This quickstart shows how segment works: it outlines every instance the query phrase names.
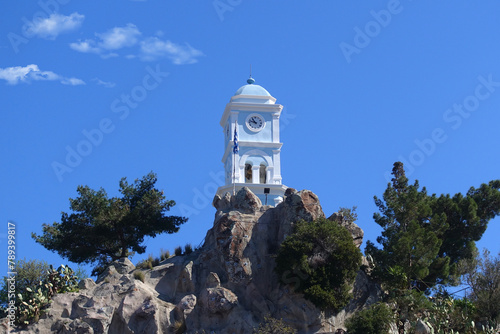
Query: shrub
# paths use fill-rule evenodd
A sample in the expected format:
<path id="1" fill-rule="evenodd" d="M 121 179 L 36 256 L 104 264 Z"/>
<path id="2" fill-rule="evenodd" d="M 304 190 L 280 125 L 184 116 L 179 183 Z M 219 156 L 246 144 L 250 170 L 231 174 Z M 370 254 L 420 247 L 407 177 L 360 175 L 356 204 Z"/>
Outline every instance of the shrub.
<path id="1" fill-rule="evenodd" d="M 176 256 L 181 256 L 182 254 L 182 248 L 179 246 L 175 248 L 174 252 Z"/>
<path id="2" fill-rule="evenodd" d="M 75 275 L 76 276 L 77 276 L 79 281 L 84 279 L 89 278 L 88 274 L 85 268 L 84 267 L 79 265 L 76 270 Z"/>
<path id="3" fill-rule="evenodd" d="M 390 325 L 394 320 L 393 313 L 387 305 L 382 303 L 378 303 L 373 305 L 369 308 L 358 312 L 346 321 L 346 327 L 349 334 L 383 334 L 388 333 Z"/>
<path id="4" fill-rule="evenodd" d="M 449 296 L 438 296 L 433 298 L 431 305 L 423 312 L 424 316 L 422 320 L 430 327 L 433 333 L 449 333 L 472 334 L 482 333 L 483 334 L 497 334 L 499 329 L 495 329 L 495 322 L 481 321 L 476 323 L 473 319 L 477 310 L 472 302 L 467 299 L 454 299 Z M 474 320 L 482 319 L 479 317 Z"/>
<path id="5" fill-rule="evenodd" d="M 361 264 L 361 252 L 353 243 L 351 234 L 343 227 L 332 221 L 322 218 L 312 222 L 299 221 L 295 226 L 293 233 L 287 237 L 278 250 L 276 261 L 276 271 L 282 283 L 288 284 L 293 282 L 298 292 L 303 292 L 306 298 L 322 309 L 332 309 L 336 311 L 345 306 L 351 298 L 349 291 Z"/>
<path id="6" fill-rule="evenodd" d="M 489 321 L 500 323 L 500 251 L 497 257 L 491 256 L 490 252 L 485 248 L 481 257 L 478 253 L 475 260 L 476 264 L 475 268 L 465 275 L 465 280 L 470 289 L 470 293 L 469 297 L 477 308 L 477 316 L 482 317 L 487 317 Z"/>
<path id="7" fill-rule="evenodd" d="M 159 265 L 161 260 L 157 257 L 158 258 L 154 258 L 153 255 L 150 254 L 147 259 L 140 261 L 136 266 L 136 268 L 141 269 L 151 269 L 154 267 Z"/>
<path id="8" fill-rule="evenodd" d="M 170 252 L 171 251 L 167 250 L 160 249 L 160 254 L 161 252 L 160 257 L 161 261 L 165 260 L 169 258 L 170 258 Z"/>
<path id="9" fill-rule="evenodd" d="M 51 265 L 46 276 L 43 280 L 29 287 L 26 287 L 22 294 L 20 292 L 17 296 L 17 303 L 18 311 L 16 321 L 18 325 L 26 325 L 37 321 L 45 309 L 49 304 L 53 296 L 57 293 L 73 292 L 78 290 L 77 286 L 78 284 L 74 271 L 68 266 L 61 265 L 56 271 Z"/>
<path id="10" fill-rule="evenodd" d="M 34 287 L 41 281 L 46 280 L 49 272 L 50 267 L 47 262 L 38 260 L 26 260 L 25 258 L 17 260 L 12 272 L 16 272 L 15 282 L 16 290 L 18 291 L 25 291 L 29 287 Z M 1 282 L 2 285 L 0 291 L 0 305 L 3 309 L 7 307 L 9 302 L 8 296 L 9 290 L 7 276 L 4 276 Z M 5 312 L 1 316 L 2 317 L 6 316 Z"/>
<path id="11" fill-rule="evenodd" d="M 276 319 L 269 316 L 264 318 L 264 322 L 260 324 L 258 328 L 253 331 L 254 334 L 294 334 L 298 332 L 291 327 L 287 326 L 285 322 L 281 319 Z"/>
<path id="12" fill-rule="evenodd" d="M 154 260 L 153 255 L 150 254 L 147 259 L 145 259 L 139 262 L 136 266 L 136 268 L 141 269 L 151 269 L 153 268 L 153 264 Z"/>
<path id="13" fill-rule="evenodd" d="M 188 243 L 189 244 L 186 244 L 184 248 L 186 256 L 187 255 L 188 255 L 192 253 L 193 252 L 192 245 Z"/>
<path id="14" fill-rule="evenodd" d="M 138 270 L 134 272 L 134 279 L 136 279 L 142 281 L 144 284 L 145 280 L 145 275 L 142 271 Z"/>

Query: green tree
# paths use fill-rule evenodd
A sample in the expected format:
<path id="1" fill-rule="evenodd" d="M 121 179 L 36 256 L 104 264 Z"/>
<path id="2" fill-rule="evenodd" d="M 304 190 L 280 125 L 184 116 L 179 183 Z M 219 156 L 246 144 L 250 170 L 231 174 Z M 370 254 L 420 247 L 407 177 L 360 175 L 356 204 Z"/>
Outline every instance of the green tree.
<path id="1" fill-rule="evenodd" d="M 483 184 L 478 188 L 471 187 L 465 196 L 459 193 L 456 194 L 452 197 L 446 194 L 438 197 L 433 194 L 432 203 L 432 208 L 434 215 L 445 215 L 448 228 L 439 236 L 442 241 L 442 245 L 439 252 L 439 256 L 448 256 L 450 259 L 450 264 L 453 274 L 461 274 L 456 271 L 458 263 L 463 259 L 470 259 L 474 258 L 477 252 L 475 242 L 481 238 L 487 227 L 489 221 L 500 213 L 500 180 L 494 180 L 487 184 Z"/>
<path id="2" fill-rule="evenodd" d="M 296 289 L 317 306 L 321 308 L 339 310 L 347 304 L 351 297 L 349 292 L 361 263 L 361 252 L 353 243 L 351 234 L 346 229 L 335 222 L 323 218 L 312 222 L 301 221 L 296 224 L 293 233 L 286 238 L 279 248 L 276 259 L 276 271 L 283 283 L 288 284 L 292 282 L 297 283 Z"/>
<path id="3" fill-rule="evenodd" d="M 476 267 L 465 275 L 465 283 L 470 287 L 468 298 L 474 303 L 478 317 L 486 317 L 491 321 L 498 323 L 500 323 L 500 252 L 497 257 L 491 257 L 489 251 L 485 249 L 482 256 L 477 255 L 476 262 Z"/>
<path id="4" fill-rule="evenodd" d="M 356 313 L 346 321 L 346 326 L 348 334 L 385 334 L 389 332 L 390 325 L 394 320 L 394 316 L 392 311 L 386 304 L 378 303 L 371 306 L 367 309 L 362 310 Z"/>
<path id="5" fill-rule="evenodd" d="M 381 213 L 374 213 L 374 221 L 383 228 L 382 235 L 377 238 L 377 242 L 382 245 L 382 249 L 377 248 L 371 241 L 367 242 L 366 253 L 372 256 L 376 264 L 374 274 L 379 277 L 394 291 L 409 289 L 425 291 L 437 284 L 445 284 L 456 283 L 456 279 L 460 274 L 457 269 L 459 261 L 474 256 L 475 242 L 480 239 L 487 225 L 488 221 L 500 213 L 500 180 L 481 185 L 479 189 L 471 188 L 465 196 L 458 194 L 452 197 L 448 195 L 428 195 L 425 187 L 420 190 L 418 180 L 411 186 L 405 175 L 402 162 L 395 162 L 393 170 L 393 178 L 383 195 L 383 199 L 375 198 L 375 202 Z"/>
<path id="6" fill-rule="evenodd" d="M 153 237 L 162 233 L 174 233 L 178 231 L 180 225 L 188 220 L 184 217 L 164 215 L 176 203 L 171 200 L 166 200 L 162 192 L 155 188 L 157 177 L 152 172 L 130 185 L 123 177 L 119 185 L 119 191 L 123 196 L 109 198 L 104 189 L 96 191 L 91 189 L 87 186 L 80 186 L 76 189 L 79 195 L 76 199 L 70 199 L 70 208 L 74 213 L 62 213 L 61 221 L 43 225 L 43 234 L 39 236 L 33 233 L 31 237 L 46 248 L 75 263 L 93 263 L 97 265 L 92 274 L 96 275 L 99 268 L 114 260 L 128 256 L 131 252 L 144 253 L 146 249 L 143 241 L 146 236 Z"/>

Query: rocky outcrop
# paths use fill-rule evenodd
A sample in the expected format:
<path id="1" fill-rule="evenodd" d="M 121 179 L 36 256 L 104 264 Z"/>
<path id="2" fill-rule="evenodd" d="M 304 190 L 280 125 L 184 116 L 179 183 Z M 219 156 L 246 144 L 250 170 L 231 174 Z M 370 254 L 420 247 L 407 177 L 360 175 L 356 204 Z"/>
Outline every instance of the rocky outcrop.
<path id="1" fill-rule="evenodd" d="M 361 245 L 363 240 L 364 234 L 363 230 L 356 224 L 351 220 L 346 219 L 342 213 L 336 212 L 331 215 L 328 219 L 336 222 L 340 225 L 346 228 L 351 234 L 352 235 L 354 244 L 359 248 Z"/>
<path id="2" fill-rule="evenodd" d="M 344 322 L 354 311 L 380 300 L 381 291 L 365 272 L 359 271 L 353 287 L 353 299 L 345 309 L 335 314 L 321 311 L 294 290 L 297 274 L 290 271 L 284 279 L 289 285 L 280 284 L 274 270 L 274 256 L 280 244 L 292 230 L 294 224 L 300 220 L 311 221 L 324 216 L 318 197 L 309 190 L 298 191 L 290 188 L 286 191 L 284 199 L 276 208 L 262 205 L 261 201 L 247 188 L 243 188 L 234 197 L 229 194 L 214 197 L 213 204 L 216 209 L 214 225 L 207 233 L 203 247 L 188 255 L 171 257 L 151 270 L 143 271 L 145 275 L 144 283 L 134 278 L 135 267 L 126 258 L 111 264 L 95 283 L 89 279 L 80 282 L 80 292 L 57 295 L 45 316 L 35 325 L 30 326 L 23 331 L 27 333 L 195 333 L 203 331 L 207 333 L 251 333 L 267 315 L 282 319 L 302 333 L 332 333 L 344 328 Z M 358 226 L 334 214 L 329 218 L 346 227 L 353 234 L 353 242 L 358 245 L 362 242 L 363 232 Z"/>

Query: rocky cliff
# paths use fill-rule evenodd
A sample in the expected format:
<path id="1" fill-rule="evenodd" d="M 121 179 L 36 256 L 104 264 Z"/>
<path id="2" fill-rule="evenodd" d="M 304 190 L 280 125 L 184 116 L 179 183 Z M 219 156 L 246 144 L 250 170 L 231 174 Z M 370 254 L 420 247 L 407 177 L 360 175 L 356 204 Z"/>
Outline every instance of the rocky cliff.
<path id="1" fill-rule="evenodd" d="M 213 226 L 207 233 L 203 247 L 188 255 L 171 257 L 151 270 L 146 270 L 144 282 L 134 279 L 135 266 L 127 259 L 114 262 L 96 281 L 89 279 L 80 282 L 80 292 L 56 295 L 48 311 L 38 323 L 20 331 L 28 333 L 201 333 L 249 333 L 268 315 L 283 320 L 297 329 L 298 333 L 334 333 L 344 326 L 344 319 L 357 310 L 380 299 L 380 289 L 369 280 L 365 272 L 360 270 L 353 287 L 354 298 L 345 309 L 336 314 L 321 311 L 294 291 L 295 273 L 291 272 L 283 278 L 290 284 L 280 284 L 274 270 L 274 256 L 280 244 L 291 231 L 294 223 L 302 219 L 309 221 L 325 216 L 317 196 L 308 190 L 299 191 L 289 188 L 282 203 L 275 208 L 263 206 L 258 198 L 248 188 L 243 188 L 234 196 L 227 195 L 214 197 L 213 205 L 217 210 Z M 359 248 L 364 232 L 354 223 L 345 221 L 341 215 L 334 214 L 328 218 L 346 226 L 353 236 L 353 241 Z"/>

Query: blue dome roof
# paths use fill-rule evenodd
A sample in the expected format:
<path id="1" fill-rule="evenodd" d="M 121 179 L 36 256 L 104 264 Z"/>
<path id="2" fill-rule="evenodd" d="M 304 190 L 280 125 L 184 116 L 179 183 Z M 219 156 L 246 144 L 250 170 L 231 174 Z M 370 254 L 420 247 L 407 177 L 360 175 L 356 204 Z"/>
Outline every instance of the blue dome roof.
<path id="1" fill-rule="evenodd" d="M 259 85 L 254 84 L 255 80 L 252 78 L 247 79 L 248 84 L 243 86 L 238 89 L 234 95 L 234 96 L 241 95 L 245 95 L 264 96 L 271 96 L 271 95 L 266 89 Z"/>

